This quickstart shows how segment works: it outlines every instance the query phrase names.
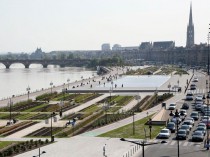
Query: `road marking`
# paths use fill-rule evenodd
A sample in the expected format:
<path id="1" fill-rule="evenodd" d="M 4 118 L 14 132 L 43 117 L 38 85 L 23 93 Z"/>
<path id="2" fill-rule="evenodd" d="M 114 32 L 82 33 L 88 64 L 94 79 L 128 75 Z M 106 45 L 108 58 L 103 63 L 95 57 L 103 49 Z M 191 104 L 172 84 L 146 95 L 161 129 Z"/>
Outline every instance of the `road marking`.
<path id="1" fill-rule="evenodd" d="M 190 143 L 188 142 L 186 142 L 182 145 L 185 146 L 186 146 Z"/>
<path id="2" fill-rule="evenodd" d="M 173 141 L 169 144 L 172 145 L 173 145 L 177 142 L 175 141 Z"/>

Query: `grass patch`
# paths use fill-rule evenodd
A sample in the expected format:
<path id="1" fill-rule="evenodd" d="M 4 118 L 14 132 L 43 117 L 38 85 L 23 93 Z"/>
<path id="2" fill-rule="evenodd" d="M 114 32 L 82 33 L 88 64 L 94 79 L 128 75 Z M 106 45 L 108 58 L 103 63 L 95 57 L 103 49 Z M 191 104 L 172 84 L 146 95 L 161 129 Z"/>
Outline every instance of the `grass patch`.
<path id="1" fill-rule="evenodd" d="M 2 149 L 9 146 L 10 145 L 17 143 L 19 142 L 9 141 L 0 141 L 0 149 Z"/>
<path id="2" fill-rule="evenodd" d="M 132 123 L 119 128 L 108 132 L 100 135 L 97 137 L 103 137 L 120 138 L 128 138 L 143 139 L 145 138 L 145 134 L 144 129 L 145 127 L 147 131 L 147 137 L 149 134 L 149 126 L 144 124 L 147 122 L 147 121 L 152 115 L 147 118 L 147 117 L 135 122 L 135 135 L 133 135 L 133 125 Z M 166 126 L 161 125 L 163 126 L 152 126 L 152 138 L 155 138 L 157 136 L 161 129 L 162 129 Z"/>

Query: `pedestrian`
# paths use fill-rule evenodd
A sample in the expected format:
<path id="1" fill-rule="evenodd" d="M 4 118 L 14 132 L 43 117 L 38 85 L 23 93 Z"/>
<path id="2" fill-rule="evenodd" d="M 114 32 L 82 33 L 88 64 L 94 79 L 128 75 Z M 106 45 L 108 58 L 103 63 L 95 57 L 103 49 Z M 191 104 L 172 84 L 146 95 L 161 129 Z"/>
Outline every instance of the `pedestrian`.
<path id="1" fill-rule="evenodd" d="M 122 87 L 123 89 L 123 85 L 122 83 Z"/>
<path id="2" fill-rule="evenodd" d="M 104 83 L 104 88 L 105 86 L 105 81 Z"/>
<path id="3" fill-rule="evenodd" d="M 209 150 L 209 141 L 207 141 L 206 146 L 206 150 Z"/>

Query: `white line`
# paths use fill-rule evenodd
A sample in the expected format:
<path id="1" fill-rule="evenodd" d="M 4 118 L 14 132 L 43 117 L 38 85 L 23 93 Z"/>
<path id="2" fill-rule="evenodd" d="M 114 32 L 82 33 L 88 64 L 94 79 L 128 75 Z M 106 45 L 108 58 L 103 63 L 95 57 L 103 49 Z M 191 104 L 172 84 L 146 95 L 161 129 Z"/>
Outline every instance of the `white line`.
<path id="1" fill-rule="evenodd" d="M 183 146 L 187 146 L 189 142 L 185 142 L 183 145 Z"/>
<path id="2" fill-rule="evenodd" d="M 173 141 L 169 144 L 172 145 L 173 145 L 177 142 L 175 141 Z"/>

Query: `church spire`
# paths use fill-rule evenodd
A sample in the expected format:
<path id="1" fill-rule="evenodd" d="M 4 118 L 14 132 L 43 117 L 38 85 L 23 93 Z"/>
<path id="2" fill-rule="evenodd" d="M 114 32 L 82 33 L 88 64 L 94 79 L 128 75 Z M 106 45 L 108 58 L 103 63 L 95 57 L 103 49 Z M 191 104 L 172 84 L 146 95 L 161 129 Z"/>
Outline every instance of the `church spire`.
<path id="1" fill-rule="evenodd" d="M 186 47 L 191 48 L 194 44 L 194 27 L 192 13 L 192 4 L 191 2 L 190 8 L 189 23 L 187 29 L 187 38 Z"/>
<path id="2" fill-rule="evenodd" d="M 189 25 L 193 25 L 192 12 L 192 4 L 191 2 L 190 9 L 189 21 Z"/>

